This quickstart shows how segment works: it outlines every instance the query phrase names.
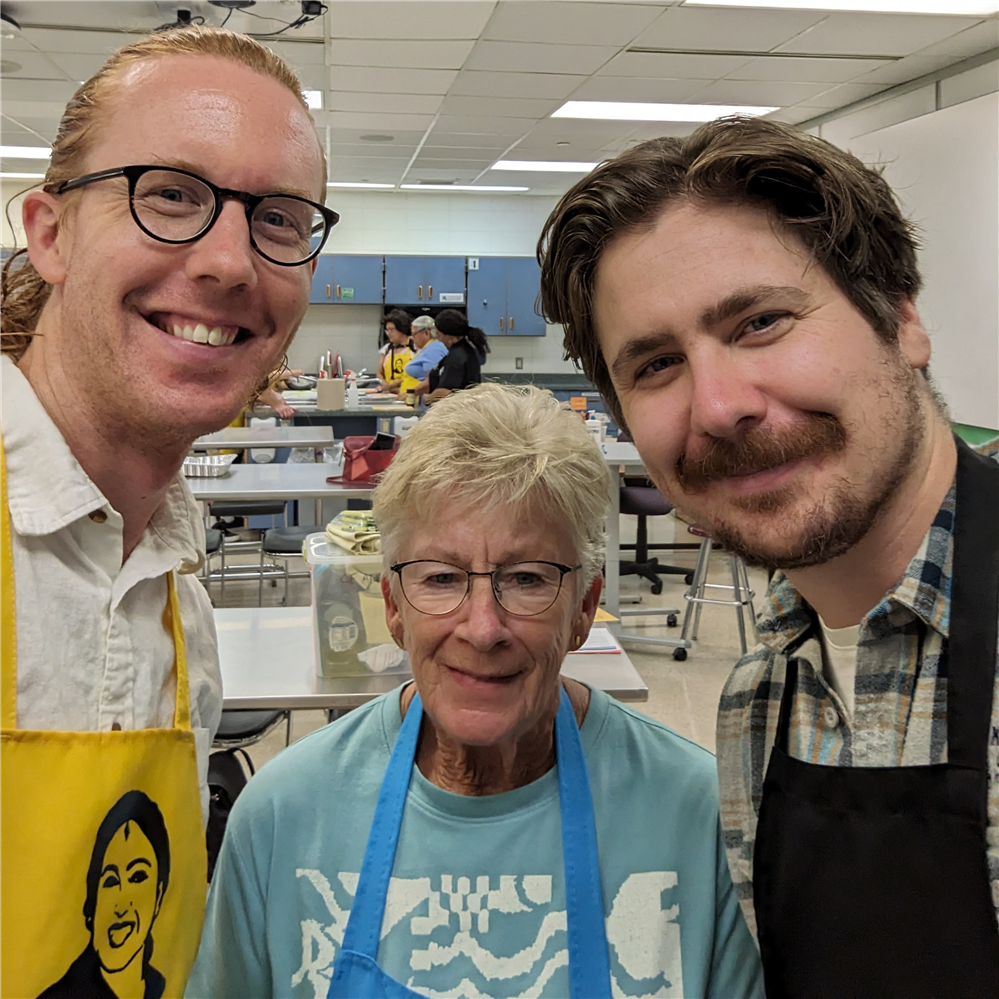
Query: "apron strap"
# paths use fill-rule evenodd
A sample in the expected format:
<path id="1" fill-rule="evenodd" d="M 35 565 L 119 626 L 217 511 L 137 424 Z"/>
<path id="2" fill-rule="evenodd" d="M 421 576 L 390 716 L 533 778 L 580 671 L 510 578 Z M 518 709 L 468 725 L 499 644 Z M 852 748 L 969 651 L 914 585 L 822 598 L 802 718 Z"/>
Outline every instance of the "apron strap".
<path id="1" fill-rule="evenodd" d="M 16 729 L 17 692 L 16 657 L 16 595 L 15 590 L 11 527 L 7 494 L 7 472 L 2 437 L 0 435 L 0 595 L 0 677 L 0 728 L 7 730 Z"/>
<path id="2" fill-rule="evenodd" d="M 567 916 L 570 992 L 572 999 L 600 999 L 611 996 L 611 983 L 593 805 L 580 735 L 570 700 L 564 688 L 560 684 L 561 696 L 555 723 L 556 754 L 560 801 Z"/>
<path id="3" fill-rule="evenodd" d="M 175 654 L 176 692 L 174 727 L 187 731 L 191 730 L 190 690 L 188 676 L 185 639 L 176 581 L 176 573 L 172 571 L 166 575 L 168 596 L 163 618 L 165 628 L 172 632 Z"/>
<path id="4" fill-rule="evenodd" d="M 780 704 L 780 708 L 775 742 L 775 746 L 783 752 L 788 754 L 790 719 L 798 670 L 798 659 L 792 655 L 786 658 L 786 664 L 784 686 Z"/>
<path id="5" fill-rule="evenodd" d="M 950 602 L 949 638 L 947 643 L 948 691 L 947 712 L 948 762 L 987 773 L 987 749 L 994 684 L 999 595 L 999 463 L 977 454 L 960 439 L 956 438 L 958 457 L 956 504 Z"/>
<path id="6" fill-rule="evenodd" d="M 356 891 L 341 946 L 342 950 L 355 952 L 376 960 L 384 911 L 415 754 L 423 712 L 419 692 L 412 699 L 402 723 L 379 793 Z"/>

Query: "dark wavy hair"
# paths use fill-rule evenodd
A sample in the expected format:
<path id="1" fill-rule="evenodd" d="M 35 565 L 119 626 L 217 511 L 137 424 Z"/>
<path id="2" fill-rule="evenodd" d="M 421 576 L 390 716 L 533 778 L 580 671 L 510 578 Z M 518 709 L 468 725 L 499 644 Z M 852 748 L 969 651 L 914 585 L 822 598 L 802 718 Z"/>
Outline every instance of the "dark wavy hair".
<path id="1" fill-rule="evenodd" d="M 411 337 L 411 332 L 412 316 L 408 313 L 401 309 L 393 309 L 383 317 L 383 327 L 391 322 L 399 332 L 408 337 Z"/>
<path id="2" fill-rule="evenodd" d="M 435 324 L 439 333 L 455 337 L 465 337 L 482 357 L 489 353 L 490 349 L 486 335 L 481 328 L 469 326 L 466 317 L 456 310 L 452 309 L 444 309 L 435 318 Z"/>
<path id="3" fill-rule="evenodd" d="M 917 294 L 921 284 L 916 255 L 918 245 L 914 226 L 903 217 L 897 199 L 881 174 L 832 144 L 787 125 L 764 119 L 739 116 L 710 121 L 685 138 L 665 137 L 646 141 L 594 170 L 564 195 L 544 225 L 536 252 L 541 266 L 541 306 L 547 321 L 564 325 L 566 358 L 576 361 L 605 398 L 619 425 L 623 417 L 594 328 L 593 292 L 598 262 L 609 243 L 619 234 L 650 230 L 668 204 L 683 198 L 694 203 L 758 207 L 767 212 L 776 232 L 789 234 L 830 277 L 886 343 L 896 343 L 900 305 Z"/>

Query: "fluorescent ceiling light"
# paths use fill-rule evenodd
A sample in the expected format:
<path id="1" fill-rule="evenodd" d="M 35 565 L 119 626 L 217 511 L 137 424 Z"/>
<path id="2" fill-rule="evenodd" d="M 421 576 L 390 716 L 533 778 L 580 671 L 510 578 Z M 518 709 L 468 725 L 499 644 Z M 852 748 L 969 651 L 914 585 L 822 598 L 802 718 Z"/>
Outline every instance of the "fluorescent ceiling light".
<path id="1" fill-rule="evenodd" d="M 498 160 L 490 169 L 496 170 L 544 172 L 588 173 L 599 164 L 595 162 L 541 161 Z"/>
<path id="2" fill-rule="evenodd" d="M 714 6 L 837 11 L 959 15 L 975 15 L 986 16 L 999 11 L 999 0 L 685 0 L 684 6 Z"/>
<path id="3" fill-rule="evenodd" d="M 316 90 L 303 90 L 302 95 L 306 102 L 307 106 L 311 109 L 322 109 L 322 91 Z"/>
<path id="4" fill-rule="evenodd" d="M 460 185 L 432 184 L 403 184 L 400 188 L 404 190 L 435 191 L 455 191 L 472 192 L 493 193 L 497 192 L 510 193 L 528 191 L 529 187 L 515 186 Z"/>
<path id="5" fill-rule="evenodd" d="M 554 118 L 574 118 L 637 121 L 692 122 L 704 123 L 727 115 L 762 115 L 775 111 L 777 107 L 738 106 L 734 105 L 643 103 L 592 101 L 568 101 L 550 116 Z"/>
<path id="6" fill-rule="evenodd" d="M 51 151 L 49 147 L 31 146 L 8 146 L 4 145 L 0 147 L 0 155 L 4 158 L 29 159 L 47 160 L 51 158 Z"/>
<path id="7" fill-rule="evenodd" d="M 396 185 L 389 183 L 361 182 L 327 182 L 327 188 L 343 188 L 366 189 L 394 189 Z"/>
<path id="8" fill-rule="evenodd" d="M 4 172 L 0 172 L 0 178 L 5 179 L 44 179 L 45 174 L 37 173 Z"/>

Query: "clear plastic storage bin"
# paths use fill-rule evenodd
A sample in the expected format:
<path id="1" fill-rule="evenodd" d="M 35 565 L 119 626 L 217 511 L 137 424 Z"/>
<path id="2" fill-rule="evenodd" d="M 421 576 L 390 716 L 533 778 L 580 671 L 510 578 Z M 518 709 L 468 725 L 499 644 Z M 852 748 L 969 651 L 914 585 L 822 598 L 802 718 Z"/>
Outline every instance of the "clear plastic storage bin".
<path id="1" fill-rule="evenodd" d="M 365 676 L 378 673 L 407 673 L 409 669 L 408 656 L 395 645 L 387 626 L 380 582 L 383 565 L 382 555 L 353 555 L 328 541 L 323 532 L 307 536 L 304 546 L 304 555 L 311 568 L 313 616 L 317 674 L 324 677 Z"/>

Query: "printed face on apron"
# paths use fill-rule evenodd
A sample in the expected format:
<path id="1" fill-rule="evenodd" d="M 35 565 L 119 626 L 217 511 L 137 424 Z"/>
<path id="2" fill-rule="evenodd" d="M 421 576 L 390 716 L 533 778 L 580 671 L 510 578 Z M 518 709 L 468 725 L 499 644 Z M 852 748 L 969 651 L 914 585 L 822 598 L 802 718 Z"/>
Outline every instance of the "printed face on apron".
<path id="1" fill-rule="evenodd" d="M 166 577 L 164 625 L 174 638 L 177 693 L 174 724 L 171 728 L 99 732 L 25 730 L 17 727 L 16 611 L 11 537 L 1 443 L 0 562 L 3 572 L 0 611 L 0 965 L 0 993 L 3 997 L 156 999 L 182 995 L 199 942 L 207 882 L 207 861 L 190 706 L 183 630 L 173 573 Z"/>

